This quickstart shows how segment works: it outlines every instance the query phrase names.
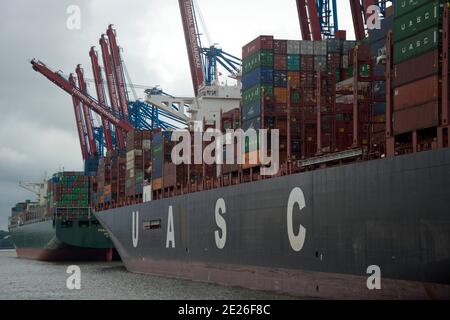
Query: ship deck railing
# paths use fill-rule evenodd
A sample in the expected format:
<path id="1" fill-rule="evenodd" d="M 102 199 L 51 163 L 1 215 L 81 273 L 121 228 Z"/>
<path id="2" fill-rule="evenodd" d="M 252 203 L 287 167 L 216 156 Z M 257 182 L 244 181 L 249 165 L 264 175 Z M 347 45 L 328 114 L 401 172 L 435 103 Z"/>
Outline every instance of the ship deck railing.
<path id="1" fill-rule="evenodd" d="M 152 195 L 152 201 L 191 193 L 198 192 L 256 181 L 274 178 L 298 173 L 328 167 L 336 166 L 361 160 L 367 157 L 371 157 L 364 148 L 355 148 L 339 152 L 319 154 L 315 157 L 303 160 L 292 160 L 281 165 L 277 174 L 270 176 L 264 176 L 260 174 L 260 167 L 257 166 L 228 173 L 216 178 L 211 177 L 194 181 L 193 183 L 162 188 L 158 190 L 153 190 Z M 96 211 L 101 211 L 135 204 L 142 203 L 142 193 L 133 197 L 128 197 L 123 201 L 113 201 L 106 203 L 100 203 L 94 207 Z M 379 155 L 374 158 L 379 158 L 383 156 Z"/>

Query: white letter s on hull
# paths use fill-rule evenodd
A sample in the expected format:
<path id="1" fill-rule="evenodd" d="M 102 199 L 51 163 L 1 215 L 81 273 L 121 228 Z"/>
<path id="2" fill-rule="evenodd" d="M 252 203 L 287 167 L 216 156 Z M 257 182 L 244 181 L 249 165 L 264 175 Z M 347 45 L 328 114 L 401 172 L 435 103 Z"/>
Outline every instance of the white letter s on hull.
<path id="1" fill-rule="evenodd" d="M 224 214 L 226 213 L 226 207 L 225 202 L 223 198 L 219 198 L 216 203 L 215 210 L 215 218 L 217 226 L 220 228 L 222 236 L 219 236 L 219 231 L 217 230 L 214 232 L 216 245 L 218 249 L 222 249 L 225 247 L 226 241 L 226 222 L 224 218 L 222 217 L 221 213 Z"/>

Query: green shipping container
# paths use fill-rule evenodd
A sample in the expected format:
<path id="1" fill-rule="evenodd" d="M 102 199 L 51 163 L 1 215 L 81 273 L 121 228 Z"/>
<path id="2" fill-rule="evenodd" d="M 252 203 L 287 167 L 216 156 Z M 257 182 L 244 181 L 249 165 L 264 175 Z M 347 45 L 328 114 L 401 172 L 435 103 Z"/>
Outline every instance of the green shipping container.
<path id="1" fill-rule="evenodd" d="M 336 82 L 340 82 L 341 80 L 341 72 L 338 68 L 337 70 L 336 68 L 335 73 Z"/>
<path id="2" fill-rule="evenodd" d="M 394 16 L 395 19 L 420 7 L 431 2 L 433 2 L 429 0 L 398 0 L 395 5 L 394 7 L 395 11 Z M 439 0 L 440 3 L 444 3 L 447 1 L 443 0 Z"/>
<path id="3" fill-rule="evenodd" d="M 247 90 L 242 93 L 242 102 L 244 106 L 256 101 L 260 101 L 261 99 L 262 89 L 264 89 L 265 95 L 269 96 L 273 96 L 274 93 L 273 86 L 267 85 L 257 85 Z"/>
<path id="4" fill-rule="evenodd" d="M 370 74 L 370 66 L 366 64 L 362 64 L 364 65 L 360 65 L 360 76 L 363 77 L 368 77 Z M 353 66 L 349 66 L 348 71 L 348 77 L 353 77 Z M 339 79 L 340 77 L 340 71 L 339 73 Z"/>
<path id="5" fill-rule="evenodd" d="M 292 102 L 295 103 L 299 103 L 301 98 L 300 93 L 298 92 L 293 92 L 292 95 Z"/>
<path id="6" fill-rule="evenodd" d="M 287 58 L 287 67 L 288 71 L 300 71 L 300 56 L 298 55 L 288 55 Z"/>
<path id="7" fill-rule="evenodd" d="M 243 75 L 244 75 L 257 68 L 262 67 L 273 67 L 274 63 L 274 56 L 273 51 L 269 50 L 261 50 L 243 60 L 242 65 L 242 71 Z"/>
<path id="8" fill-rule="evenodd" d="M 431 3 L 418 8 L 410 13 L 407 14 L 395 20 L 394 25 L 394 31 L 393 36 L 394 42 L 397 42 L 415 35 L 416 34 L 432 27 L 439 24 L 441 22 L 443 5 L 438 1 L 436 0 Z"/>
<path id="9" fill-rule="evenodd" d="M 422 54 L 434 48 L 438 47 L 440 38 L 439 29 L 438 27 L 434 27 L 418 34 L 417 35 L 402 41 L 394 45 L 394 64 L 397 64 L 408 59 Z"/>

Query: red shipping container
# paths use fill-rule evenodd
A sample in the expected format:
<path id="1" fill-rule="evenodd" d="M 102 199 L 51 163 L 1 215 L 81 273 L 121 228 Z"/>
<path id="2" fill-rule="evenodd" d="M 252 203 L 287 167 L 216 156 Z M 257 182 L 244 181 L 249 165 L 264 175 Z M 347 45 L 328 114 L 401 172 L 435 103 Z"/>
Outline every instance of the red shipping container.
<path id="1" fill-rule="evenodd" d="M 286 55 L 287 53 L 287 40 L 273 40 L 273 46 L 274 54 L 279 54 Z"/>
<path id="2" fill-rule="evenodd" d="M 409 132 L 426 128 L 434 127 L 438 125 L 438 116 L 439 106 L 438 101 L 433 101 L 421 105 L 401 110 L 394 112 L 393 119 L 394 117 L 394 133 L 399 134 Z"/>
<path id="3" fill-rule="evenodd" d="M 439 97 L 439 81 L 438 74 L 415 82 L 398 87 L 394 89 L 394 111 L 405 109 L 417 105 L 421 105 L 428 102 L 437 100 Z"/>
<path id="4" fill-rule="evenodd" d="M 309 71 L 313 72 L 314 70 L 314 56 L 308 55 L 303 55 L 300 57 L 301 63 L 301 72 L 305 72 Z"/>
<path id="5" fill-rule="evenodd" d="M 433 50 L 424 54 L 400 63 L 394 66 L 394 86 L 397 87 L 438 73 L 440 66 L 440 59 L 439 50 Z"/>
<path id="6" fill-rule="evenodd" d="M 346 40 L 346 30 L 337 30 L 335 33 L 335 38 L 338 39 L 342 40 Z"/>
<path id="7" fill-rule="evenodd" d="M 329 53 L 328 56 L 328 69 L 333 72 L 335 72 L 336 69 L 340 69 L 341 60 L 341 56 L 340 53 Z"/>
<path id="8" fill-rule="evenodd" d="M 244 59 L 248 57 L 254 53 L 260 50 L 272 50 L 274 44 L 273 40 L 273 36 L 267 36 L 261 35 L 243 47 L 242 52 L 242 59 Z"/>
<path id="9" fill-rule="evenodd" d="M 287 56 L 285 55 L 278 54 L 274 54 L 274 69 L 277 70 L 287 70 Z"/>
<path id="10" fill-rule="evenodd" d="M 359 60 L 366 60 L 370 59 L 370 46 L 367 44 L 361 44 L 351 49 L 348 54 L 349 65 L 353 65 L 354 61 L 354 52 L 356 49 L 357 47 L 358 51 L 358 54 Z"/>

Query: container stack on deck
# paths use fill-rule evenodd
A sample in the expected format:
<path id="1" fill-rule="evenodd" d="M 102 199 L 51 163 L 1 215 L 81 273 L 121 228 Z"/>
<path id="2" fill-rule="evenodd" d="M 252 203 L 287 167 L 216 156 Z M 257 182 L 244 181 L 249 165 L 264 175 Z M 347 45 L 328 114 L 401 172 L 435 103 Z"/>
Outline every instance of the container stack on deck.
<path id="1" fill-rule="evenodd" d="M 432 148 L 436 141 L 436 130 L 440 120 L 440 110 L 442 67 L 441 61 L 442 55 L 442 21 L 444 4 L 448 1 L 438 0 L 404 1 L 398 3 L 395 9 L 393 36 L 393 127 L 396 143 L 395 147 L 397 152 L 402 153 L 410 152 L 410 149 Z"/>
<path id="2" fill-rule="evenodd" d="M 125 187 L 127 199 L 141 198 L 143 193 L 144 181 L 145 163 L 151 160 L 151 131 L 136 130 L 128 132 L 126 143 L 127 147 L 126 160 L 126 180 Z"/>
<path id="3" fill-rule="evenodd" d="M 358 42 L 345 40 L 345 33 L 337 33 L 336 38 L 319 41 L 280 40 L 268 35 L 259 36 L 242 48 L 242 108 L 222 113 L 220 126 L 223 131 L 230 129 L 278 129 L 280 134 L 280 164 L 284 165 L 280 174 L 312 169 L 325 165 L 334 165 L 355 159 L 352 152 L 341 152 L 342 158 L 324 164 L 320 162 L 312 164 L 308 161 L 329 153 L 351 150 L 361 151 L 360 159 L 378 158 L 390 155 L 387 145 L 392 130 L 397 154 L 433 148 L 445 120 L 442 83 L 449 73 L 442 71 L 442 57 L 448 52 L 442 49 L 443 15 L 443 0 L 400 1 L 394 13 L 393 6 L 387 9 L 380 29 L 370 30 L 368 38 Z M 174 165 L 171 160 L 171 153 L 175 143 L 171 139 L 172 132 L 164 132 L 158 129 L 152 132 L 135 130 L 128 134 L 126 153 L 114 152 L 101 159 L 93 185 L 93 202 L 98 207 L 162 198 L 181 193 L 198 191 L 251 180 L 259 174 L 259 164 L 223 165 L 194 164 L 194 152 L 197 148 L 204 150 L 207 143 L 195 139 L 195 130 L 191 132 L 192 161 L 190 165 Z M 259 142 L 256 135 L 244 144 L 244 160 L 258 158 Z M 204 130 L 215 125 L 203 123 Z M 441 138 L 443 147 L 449 143 Z M 226 147 L 222 153 L 226 160 Z M 441 135 L 449 135 L 442 130 Z"/>
<path id="4" fill-rule="evenodd" d="M 60 172 L 53 175 L 53 176 L 48 182 L 48 192 L 47 196 L 49 200 L 48 202 L 50 207 L 49 214 L 63 215 L 67 215 L 67 218 L 72 218 L 79 215 L 87 216 L 89 214 L 90 200 L 89 198 L 90 194 L 90 177 L 85 175 L 84 172 Z"/>
<path id="5" fill-rule="evenodd" d="M 346 108 L 335 108 L 336 99 L 335 86 L 337 82 L 353 76 L 353 52 L 356 42 L 339 39 L 332 39 L 325 41 L 304 41 L 278 40 L 270 36 L 260 36 L 243 47 L 242 116 L 244 130 L 251 128 L 257 129 L 262 128 L 271 129 L 275 128 L 280 130 L 280 162 L 285 162 L 289 156 L 289 160 L 304 159 L 325 152 L 331 152 L 348 149 L 352 144 L 352 112 L 353 97 L 345 100 L 348 95 L 341 95 L 341 103 L 350 105 Z M 370 59 L 369 45 L 360 46 L 359 53 L 362 61 Z M 360 67 L 361 74 L 372 81 L 369 65 L 362 63 Z M 321 96 L 318 102 L 318 72 L 322 72 Z M 248 153 L 257 152 L 258 145 L 255 141 L 249 143 Z M 320 128 L 318 124 L 318 104 L 320 104 Z M 368 111 L 370 106 L 367 104 L 364 108 Z M 288 147 L 288 135 L 291 143 Z M 317 144 L 320 136 L 320 145 Z M 360 96 L 365 97 L 364 93 Z"/>

